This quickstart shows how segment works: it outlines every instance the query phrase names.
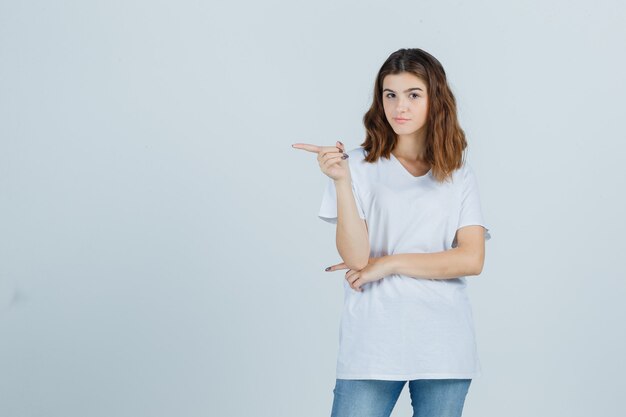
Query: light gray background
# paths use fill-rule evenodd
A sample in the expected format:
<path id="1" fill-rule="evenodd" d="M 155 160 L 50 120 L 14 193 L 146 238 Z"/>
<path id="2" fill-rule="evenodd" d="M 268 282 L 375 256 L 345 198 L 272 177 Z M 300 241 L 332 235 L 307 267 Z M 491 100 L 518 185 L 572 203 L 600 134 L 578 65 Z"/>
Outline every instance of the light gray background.
<path id="1" fill-rule="evenodd" d="M 421 47 L 441 60 L 458 101 L 460 119 L 470 145 L 468 157 L 478 177 L 485 217 L 491 232 L 483 274 L 468 279 L 484 376 L 472 381 L 463 416 L 623 416 L 625 332 L 624 223 L 626 178 L 624 164 L 625 8 L 619 1 L 329 2 L 241 2 L 228 5 L 195 1 L 0 1 L 0 10 L 0 415 L 8 417 L 55 416 L 329 416 L 332 402 L 343 272 L 325 273 L 324 267 L 340 262 L 334 243 L 334 227 L 316 218 L 326 180 L 313 154 L 290 148 L 296 142 L 332 145 L 338 138 L 351 150 L 363 140 L 362 117 L 370 102 L 375 74 L 390 53 L 402 47 Z M 406 386 L 392 416 L 412 415 Z"/>

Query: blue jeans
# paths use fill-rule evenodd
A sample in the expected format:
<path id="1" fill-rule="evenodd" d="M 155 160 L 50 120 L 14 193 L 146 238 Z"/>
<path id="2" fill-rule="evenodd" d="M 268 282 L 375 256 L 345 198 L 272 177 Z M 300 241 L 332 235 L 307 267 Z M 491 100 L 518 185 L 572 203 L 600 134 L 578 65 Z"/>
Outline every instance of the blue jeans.
<path id="1" fill-rule="evenodd" d="M 358 380 L 336 379 L 331 417 L 389 417 L 406 382 L 407 381 Z M 472 379 L 418 379 L 409 381 L 409 388 L 413 410 L 413 417 L 461 417 L 465 399 Z"/>

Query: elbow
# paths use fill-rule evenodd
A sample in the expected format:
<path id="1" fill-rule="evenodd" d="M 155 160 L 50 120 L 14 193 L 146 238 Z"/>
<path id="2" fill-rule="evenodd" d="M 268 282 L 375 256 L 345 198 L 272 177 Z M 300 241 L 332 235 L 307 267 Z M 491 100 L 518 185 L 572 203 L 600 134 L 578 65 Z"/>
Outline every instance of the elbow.
<path id="1" fill-rule="evenodd" d="M 477 276 L 481 274 L 483 269 L 484 262 L 481 260 L 477 262 L 474 262 L 471 268 L 470 269 L 470 275 Z"/>
<path id="2" fill-rule="evenodd" d="M 338 252 L 344 263 L 349 269 L 354 270 L 361 270 L 365 268 L 369 263 L 369 257 L 370 253 L 369 242 L 365 242 L 365 244 L 355 248 L 355 247 L 348 245 L 342 245 L 341 242 L 337 241 L 337 248 Z"/>
<path id="3" fill-rule="evenodd" d="M 354 270 L 361 270 L 365 268 L 368 265 L 369 261 L 369 257 L 362 257 L 358 259 L 352 259 L 344 260 L 344 262 L 349 269 Z"/>
<path id="4" fill-rule="evenodd" d="M 483 269 L 484 261 L 485 257 L 483 251 L 477 251 L 471 252 L 466 252 L 465 263 L 467 269 L 468 275 L 477 276 L 481 274 Z"/>

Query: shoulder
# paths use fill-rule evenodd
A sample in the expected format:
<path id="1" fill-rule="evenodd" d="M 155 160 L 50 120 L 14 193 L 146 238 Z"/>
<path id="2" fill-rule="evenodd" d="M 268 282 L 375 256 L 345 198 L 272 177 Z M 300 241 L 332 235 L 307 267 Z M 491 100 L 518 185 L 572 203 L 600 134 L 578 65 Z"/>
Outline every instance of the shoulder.
<path id="1" fill-rule="evenodd" d="M 453 184 L 459 184 L 463 182 L 464 181 L 468 166 L 468 164 L 466 161 L 462 161 L 461 166 L 454 170 L 451 175 L 452 179 Z"/>
<path id="2" fill-rule="evenodd" d="M 472 166 L 471 163 L 466 160 L 464 160 L 459 168 L 452 173 L 459 179 L 459 180 L 464 181 L 473 176 L 474 175 L 474 171 Z"/>
<path id="3" fill-rule="evenodd" d="M 471 163 L 465 162 L 458 170 L 458 179 L 454 179 L 458 182 L 458 187 L 463 190 L 464 193 L 471 193 L 477 191 L 479 181 L 473 166 Z"/>
<path id="4" fill-rule="evenodd" d="M 365 151 L 363 147 L 355 147 L 345 152 L 350 156 L 347 160 L 352 177 L 353 183 L 357 183 L 360 187 L 364 187 L 370 180 L 372 175 L 372 169 L 365 160 Z"/>
<path id="5" fill-rule="evenodd" d="M 359 146 L 351 149 L 346 152 L 349 156 L 350 161 L 351 160 L 356 160 L 363 161 L 365 156 L 365 152 L 364 148 Z"/>
<path id="6" fill-rule="evenodd" d="M 349 155 L 348 162 L 352 170 L 361 170 L 364 168 L 365 158 L 365 152 L 363 147 L 358 147 L 350 149 L 346 153 Z"/>
<path id="7" fill-rule="evenodd" d="M 464 160 L 459 168 L 458 168 L 452 172 L 452 181 L 453 187 L 461 189 L 465 189 L 472 186 L 475 181 L 474 171 L 472 165 L 468 161 Z"/>

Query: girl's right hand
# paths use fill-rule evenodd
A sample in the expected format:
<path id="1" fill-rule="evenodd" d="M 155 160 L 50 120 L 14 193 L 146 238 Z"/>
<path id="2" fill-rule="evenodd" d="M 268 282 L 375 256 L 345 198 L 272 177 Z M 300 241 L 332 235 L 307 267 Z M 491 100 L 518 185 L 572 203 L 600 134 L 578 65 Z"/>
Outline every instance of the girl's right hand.
<path id="1" fill-rule="evenodd" d="M 344 180 L 350 178 L 350 173 L 347 158 L 349 157 L 345 152 L 344 146 L 341 142 L 337 141 L 337 146 L 319 146 L 310 144 L 296 143 L 291 146 L 297 149 L 302 149 L 311 152 L 317 153 L 317 158 L 321 171 L 326 175 L 335 181 Z"/>

